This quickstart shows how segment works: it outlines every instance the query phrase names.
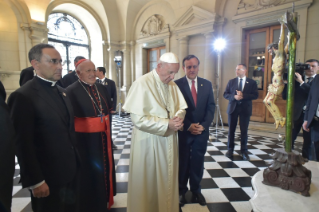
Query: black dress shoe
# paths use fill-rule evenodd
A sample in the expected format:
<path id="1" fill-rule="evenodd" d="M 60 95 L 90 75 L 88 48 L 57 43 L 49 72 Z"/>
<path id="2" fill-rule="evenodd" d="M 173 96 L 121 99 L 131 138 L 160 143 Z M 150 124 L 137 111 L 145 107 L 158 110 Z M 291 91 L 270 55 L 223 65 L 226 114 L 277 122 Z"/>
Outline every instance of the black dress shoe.
<path id="1" fill-rule="evenodd" d="M 181 195 L 179 197 L 179 203 L 180 207 L 184 206 L 187 202 L 185 196 L 185 194 Z"/>
<path id="2" fill-rule="evenodd" d="M 112 144 L 112 149 L 114 149 L 114 150 L 118 149 L 116 145 L 113 143 Z"/>
<path id="3" fill-rule="evenodd" d="M 250 157 L 249 157 L 247 152 L 242 152 L 242 156 L 243 160 L 249 161 L 250 159 Z"/>
<path id="4" fill-rule="evenodd" d="M 198 203 L 203 206 L 206 205 L 206 201 L 204 197 L 201 192 L 197 193 L 193 192 L 192 195 L 192 202 L 194 203 Z"/>
<path id="5" fill-rule="evenodd" d="M 228 150 L 225 155 L 227 157 L 231 159 L 233 158 L 233 152 L 232 152 Z"/>

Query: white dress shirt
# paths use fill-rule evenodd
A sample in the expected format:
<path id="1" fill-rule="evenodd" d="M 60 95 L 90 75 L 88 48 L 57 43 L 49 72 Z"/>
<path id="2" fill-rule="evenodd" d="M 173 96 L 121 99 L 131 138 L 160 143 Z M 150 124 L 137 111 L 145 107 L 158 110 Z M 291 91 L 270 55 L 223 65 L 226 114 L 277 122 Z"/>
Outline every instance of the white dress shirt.
<path id="1" fill-rule="evenodd" d="M 245 76 L 242 78 L 238 77 L 238 86 L 239 88 L 240 79 L 242 79 L 242 91 L 243 91 L 245 86 L 246 80 L 246 76 Z"/>
<path id="2" fill-rule="evenodd" d="M 190 79 L 186 76 L 186 78 L 188 82 L 190 89 L 191 91 L 192 84 L 192 80 Z M 196 92 L 197 94 L 197 85 L 198 85 L 197 81 L 197 77 L 193 80 L 195 81 L 194 84 Z"/>

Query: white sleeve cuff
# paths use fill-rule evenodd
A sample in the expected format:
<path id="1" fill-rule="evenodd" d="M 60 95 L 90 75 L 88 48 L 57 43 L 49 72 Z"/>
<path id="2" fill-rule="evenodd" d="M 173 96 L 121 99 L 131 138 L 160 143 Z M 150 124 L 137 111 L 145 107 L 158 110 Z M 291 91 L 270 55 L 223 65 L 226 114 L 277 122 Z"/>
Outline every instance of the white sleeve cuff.
<path id="1" fill-rule="evenodd" d="M 33 190 L 34 189 L 41 186 L 41 185 L 45 183 L 45 180 L 44 180 L 39 183 L 35 185 L 29 187 L 29 189 Z"/>

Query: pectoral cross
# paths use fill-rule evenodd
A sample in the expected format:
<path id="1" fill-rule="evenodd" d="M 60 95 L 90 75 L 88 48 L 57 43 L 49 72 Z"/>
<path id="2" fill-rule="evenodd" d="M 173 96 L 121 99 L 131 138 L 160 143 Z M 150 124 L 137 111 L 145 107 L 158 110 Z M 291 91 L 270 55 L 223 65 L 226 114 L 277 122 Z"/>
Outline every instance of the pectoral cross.
<path id="1" fill-rule="evenodd" d="M 101 118 L 101 123 L 103 123 L 103 114 L 101 114 L 97 116 Z"/>

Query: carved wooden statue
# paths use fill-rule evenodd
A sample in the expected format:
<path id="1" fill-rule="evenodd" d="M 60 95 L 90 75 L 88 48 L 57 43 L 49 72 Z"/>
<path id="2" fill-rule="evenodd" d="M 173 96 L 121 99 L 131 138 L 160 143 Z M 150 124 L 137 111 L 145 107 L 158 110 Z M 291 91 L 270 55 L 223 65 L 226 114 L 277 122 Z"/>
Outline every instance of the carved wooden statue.
<path id="1" fill-rule="evenodd" d="M 275 56 L 273 60 L 272 70 L 274 73 L 274 75 L 272 79 L 272 83 L 268 87 L 268 92 L 264 100 L 263 101 L 266 107 L 270 112 L 274 118 L 275 120 L 276 129 L 278 129 L 279 125 L 281 125 L 281 127 L 284 127 L 286 120 L 286 118 L 282 116 L 282 115 L 278 107 L 275 103 L 275 102 L 277 98 L 282 92 L 284 88 L 284 85 L 282 77 L 285 66 L 286 56 L 286 54 L 284 46 L 285 35 L 284 28 L 284 24 L 285 23 L 281 22 L 281 29 L 279 41 L 277 51 L 275 48 Z"/>

